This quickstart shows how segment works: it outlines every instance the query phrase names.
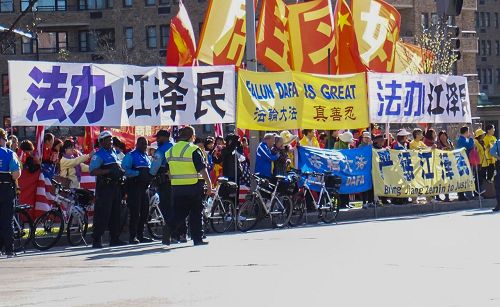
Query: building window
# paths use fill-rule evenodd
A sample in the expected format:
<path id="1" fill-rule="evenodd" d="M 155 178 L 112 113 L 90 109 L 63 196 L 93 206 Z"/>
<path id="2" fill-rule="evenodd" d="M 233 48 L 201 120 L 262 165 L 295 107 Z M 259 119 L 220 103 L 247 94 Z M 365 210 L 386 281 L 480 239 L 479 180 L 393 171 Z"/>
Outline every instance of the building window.
<path id="1" fill-rule="evenodd" d="M 98 29 L 91 31 L 79 31 L 79 48 L 80 52 L 110 51 L 114 49 L 115 45 L 115 34 L 114 29 Z"/>
<path id="2" fill-rule="evenodd" d="M 167 48 L 168 41 L 169 39 L 170 29 L 170 25 L 160 25 L 160 48 L 165 49 L 163 48 Z"/>
<path id="3" fill-rule="evenodd" d="M 145 5 L 148 6 L 155 6 L 156 4 L 156 0 L 145 0 Z"/>
<path id="4" fill-rule="evenodd" d="M 36 53 L 36 41 L 37 40 L 24 37 L 22 39 L 22 54 L 32 54 Z"/>
<path id="5" fill-rule="evenodd" d="M 478 47 L 477 51 L 478 55 L 481 55 L 481 40 L 478 40 Z"/>
<path id="6" fill-rule="evenodd" d="M 9 38 L 9 40 L 0 45 L 1 46 L 0 50 L 0 54 L 5 55 L 15 55 L 16 51 L 16 41 L 14 40 L 10 40 Z"/>
<path id="7" fill-rule="evenodd" d="M 2 96 L 8 96 L 9 94 L 9 81 L 8 74 L 2 74 Z"/>
<path id="8" fill-rule="evenodd" d="M 131 27 L 125 27 L 124 29 L 124 33 L 126 48 L 128 49 L 132 49 L 134 44 L 133 41 L 133 28 Z"/>
<path id="9" fill-rule="evenodd" d="M 429 14 L 427 13 L 422 13 L 421 16 L 421 25 L 423 29 L 428 29 L 429 27 Z"/>
<path id="10" fill-rule="evenodd" d="M 495 42 L 495 46 L 496 56 L 500 56 L 500 41 L 496 40 Z"/>
<path id="11" fill-rule="evenodd" d="M 431 25 L 437 25 L 439 22 L 439 17 L 437 13 L 431 13 Z"/>
<path id="12" fill-rule="evenodd" d="M 481 46 L 481 55 L 486 55 L 486 43 L 483 39 Z"/>
<path id="13" fill-rule="evenodd" d="M 14 4 L 13 0 L 0 0 L 0 12 L 4 13 L 5 12 L 13 12 L 14 10 Z"/>
<path id="14" fill-rule="evenodd" d="M 133 5 L 133 0 L 123 0 L 123 7 L 132 7 Z"/>
<path id="15" fill-rule="evenodd" d="M 486 14 L 486 27 L 490 27 L 491 23 L 490 14 L 488 11 Z"/>
<path id="16" fill-rule="evenodd" d="M 485 14 L 484 12 L 480 12 L 480 27 L 485 27 Z"/>
<path id="17" fill-rule="evenodd" d="M 496 81 L 497 85 L 500 85 L 500 69 L 496 69 Z"/>
<path id="18" fill-rule="evenodd" d="M 487 52 L 490 57 L 492 53 L 491 42 L 490 40 L 487 40 Z"/>
<path id="19" fill-rule="evenodd" d="M 493 84 L 492 79 L 492 69 L 490 68 L 491 69 L 487 69 L 487 73 L 486 77 L 488 84 Z"/>
<path id="20" fill-rule="evenodd" d="M 67 32 L 43 32 L 38 34 L 37 33 L 38 45 L 38 53 L 57 53 L 63 49 L 67 49 Z"/>
<path id="21" fill-rule="evenodd" d="M 79 9 L 82 10 L 98 10 L 110 8 L 113 8 L 113 0 L 79 0 Z"/>
<path id="22" fill-rule="evenodd" d="M 480 27 L 479 26 L 479 12 L 476 11 L 475 14 L 475 20 L 476 28 Z"/>
<path id="23" fill-rule="evenodd" d="M 148 26 L 146 27 L 147 43 L 147 47 L 150 48 L 157 48 L 157 37 L 156 26 Z"/>
<path id="24" fill-rule="evenodd" d="M 494 13 L 494 16 L 495 28 L 499 28 L 499 15 L 498 13 Z"/>
<path id="25" fill-rule="evenodd" d="M 38 0 L 32 7 L 32 11 L 66 11 L 67 9 L 67 4 L 66 0 Z M 29 5 L 30 0 L 22 0 L 21 3 L 21 10 L 26 10 Z"/>

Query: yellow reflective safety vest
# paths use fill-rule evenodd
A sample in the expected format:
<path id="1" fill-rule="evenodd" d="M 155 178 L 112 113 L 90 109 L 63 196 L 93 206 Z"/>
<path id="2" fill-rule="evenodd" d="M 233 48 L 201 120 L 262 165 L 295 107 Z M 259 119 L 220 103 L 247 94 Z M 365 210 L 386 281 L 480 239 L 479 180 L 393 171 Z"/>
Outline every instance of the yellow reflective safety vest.
<path id="1" fill-rule="evenodd" d="M 184 185 L 191 185 L 196 184 L 201 177 L 197 171 L 193 162 L 192 155 L 199 147 L 192 143 L 183 141 L 180 141 L 177 143 L 165 153 L 166 161 L 169 166 L 169 176 L 171 181 L 171 185 L 175 186 Z"/>

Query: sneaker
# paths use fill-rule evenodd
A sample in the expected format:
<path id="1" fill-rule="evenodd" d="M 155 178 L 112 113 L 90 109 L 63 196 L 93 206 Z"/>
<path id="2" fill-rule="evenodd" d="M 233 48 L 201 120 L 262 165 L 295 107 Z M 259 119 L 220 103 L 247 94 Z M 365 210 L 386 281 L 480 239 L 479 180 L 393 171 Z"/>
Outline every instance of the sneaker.
<path id="1" fill-rule="evenodd" d="M 198 246 L 207 245 L 209 244 L 209 242 L 201 240 L 199 241 L 194 241 L 194 246 Z"/>
<path id="2" fill-rule="evenodd" d="M 119 239 L 115 240 L 110 241 L 110 242 L 109 246 L 112 247 L 123 246 L 127 245 L 127 242 L 119 240 Z"/>
<path id="3" fill-rule="evenodd" d="M 130 244 L 138 244 L 140 243 L 139 239 L 138 239 L 134 237 L 135 238 L 131 238 L 129 241 Z"/>
<path id="4" fill-rule="evenodd" d="M 140 243 L 149 243 L 154 241 L 154 240 L 148 237 L 141 237 L 143 238 L 139 238 Z"/>

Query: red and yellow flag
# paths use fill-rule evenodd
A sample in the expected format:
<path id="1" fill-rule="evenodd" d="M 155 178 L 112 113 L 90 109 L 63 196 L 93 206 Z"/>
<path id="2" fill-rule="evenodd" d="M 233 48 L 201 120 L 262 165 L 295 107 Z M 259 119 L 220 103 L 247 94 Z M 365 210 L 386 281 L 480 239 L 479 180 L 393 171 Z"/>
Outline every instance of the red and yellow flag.
<path id="1" fill-rule="evenodd" d="M 399 40 L 400 25 L 401 19 L 399 12 L 392 6 L 381 0 L 351 0 L 351 7 L 359 52 L 364 64 L 371 70 L 377 72 L 394 72 L 396 42 Z"/>
<path id="2" fill-rule="evenodd" d="M 192 25 L 189 16 L 185 7 L 181 1 L 179 1 L 179 11 L 177 15 L 171 19 L 170 26 L 170 34 L 168 44 L 166 59 L 166 66 L 192 66 L 195 60 L 196 46 Z"/>
<path id="3" fill-rule="evenodd" d="M 349 74 L 363 72 L 367 70 L 360 57 L 356 36 L 354 29 L 354 24 L 351 11 L 345 0 L 337 0 L 334 14 L 335 24 L 335 36 L 337 48 L 337 74 Z"/>
<path id="4" fill-rule="evenodd" d="M 245 6 L 245 0 L 211 0 L 205 16 L 204 25 L 200 37 L 196 58 L 204 63 L 212 65 L 233 65 L 240 66 L 244 54 L 246 41 Z"/>
<path id="5" fill-rule="evenodd" d="M 330 0 L 315 0 L 296 4 L 288 5 L 289 15 L 288 21 L 290 40 L 290 46 L 292 58 L 292 68 L 296 71 L 325 74 L 329 73 L 328 68 L 330 65 L 330 73 L 335 73 L 337 69 L 335 61 L 336 54 L 335 45 L 335 35 L 333 29 L 333 14 Z M 330 64 L 328 61 L 330 57 Z"/>
<path id="6" fill-rule="evenodd" d="M 291 60 L 289 44 L 288 21 L 288 10 L 287 6 L 283 0 L 264 0 L 261 6 L 259 21 L 257 31 L 257 42 L 256 46 L 257 60 L 265 66 L 270 71 L 274 72 L 291 70 Z"/>
<path id="7" fill-rule="evenodd" d="M 394 72 L 399 73 L 416 74 L 420 74 L 425 73 L 424 63 L 432 59 L 430 52 L 418 46 L 400 41 L 398 41 L 396 45 L 395 63 L 395 67 Z"/>

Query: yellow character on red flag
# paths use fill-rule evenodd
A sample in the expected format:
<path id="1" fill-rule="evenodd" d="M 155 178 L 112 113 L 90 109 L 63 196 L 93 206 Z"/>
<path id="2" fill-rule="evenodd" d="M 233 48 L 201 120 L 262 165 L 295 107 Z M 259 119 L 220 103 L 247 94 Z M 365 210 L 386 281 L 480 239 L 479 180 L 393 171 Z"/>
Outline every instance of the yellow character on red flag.
<path id="1" fill-rule="evenodd" d="M 333 29 L 333 14 L 331 4 L 329 0 L 317 0 L 290 5 L 288 6 L 289 12 L 288 25 L 289 23 L 290 46 L 292 58 L 292 68 L 296 71 L 325 74 L 329 73 L 328 68 L 330 66 L 330 73 L 334 73 L 337 69 L 335 61 L 336 54 L 335 45 L 335 35 Z"/>
<path id="2" fill-rule="evenodd" d="M 350 74 L 354 73 L 365 72 L 367 69 L 363 63 L 360 56 L 354 28 L 354 23 L 351 11 L 345 0 L 337 0 L 334 14 L 335 22 L 335 32 L 337 55 L 337 74 Z"/>
<path id="3" fill-rule="evenodd" d="M 233 65 L 240 66 L 245 49 L 246 39 L 245 0 L 211 0 L 205 16 L 204 24 L 200 38 L 196 58 L 204 63 L 212 65 Z"/>
<path id="4" fill-rule="evenodd" d="M 399 12 L 392 6 L 381 0 L 352 0 L 351 3 L 355 31 L 360 55 L 363 62 L 370 70 L 378 72 L 394 72 L 396 42 L 399 40 L 401 18 Z"/>
<path id="5" fill-rule="evenodd" d="M 177 15 L 173 17 L 170 23 L 170 33 L 167 50 L 166 61 L 166 66 L 193 66 L 195 59 L 196 47 L 193 28 L 189 16 L 185 7 L 181 1 L 179 1 L 179 11 Z"/>
<path id="6" fill-rule="evenodd" d="M 288 20 L 288 8 L 283 0 L 264 0 L 261 6 L 259 21 L 257 31 L 257 42 L 256 46 L 257 60 L 265 66 L 270 71 L 274 72 L 291 70 L 291 59 L 289 45 Z"/>

